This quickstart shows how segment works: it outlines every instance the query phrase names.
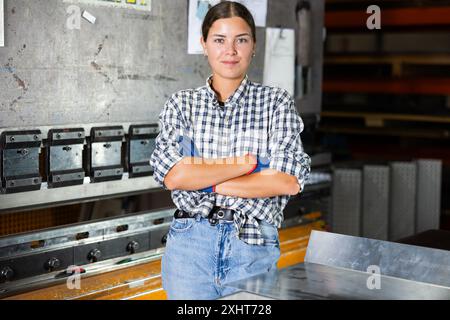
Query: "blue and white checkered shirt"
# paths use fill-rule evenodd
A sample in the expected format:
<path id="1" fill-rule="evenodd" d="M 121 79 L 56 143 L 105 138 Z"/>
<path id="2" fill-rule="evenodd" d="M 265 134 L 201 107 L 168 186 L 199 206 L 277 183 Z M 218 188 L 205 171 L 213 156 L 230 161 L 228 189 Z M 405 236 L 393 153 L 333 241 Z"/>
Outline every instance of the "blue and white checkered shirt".
<path id="1" fill-rule="evenodd" d="M 310 171 L 310 157 L 304 152 L 300 136 L 304 126 L 295 106 L 295 102 L 286 90 L 250 82 L 247 75 L 239 87 L 226 101 L 224 105 L 220 107 L 215 92 L 211 89 L 211 75 L 204 86 L 195 89 L 181 90 L 168 99 L 159 117 L 160 132 L 156 140 L 156 146 L 151 158 L 150 163 L 154 170 L 154 178 L 163 188 L 167 189 L 163 182 L 168 171 L 183 158 L 177 141 L 180 136 L 187 136 L 193 140 L 202 158 L 220 158 L 241 156 L 249 153 L 270 158 L 270 168 L 289 174 L 297 178 L 302 190 Z M 262 198 L 242 198 L 198 191 L 172 190 L 172 200 L 179 209 L 194 214 L 200 214 L 206 218 L 214 205 L 235 210 L 234 220 L 240 239 L 249 244 L 262 245 L 265 241 L 261 236 L 258 221 L 263 220 L 280 228 L 283 218 L 283 210 L 291 196 L 286 195 Z"/>

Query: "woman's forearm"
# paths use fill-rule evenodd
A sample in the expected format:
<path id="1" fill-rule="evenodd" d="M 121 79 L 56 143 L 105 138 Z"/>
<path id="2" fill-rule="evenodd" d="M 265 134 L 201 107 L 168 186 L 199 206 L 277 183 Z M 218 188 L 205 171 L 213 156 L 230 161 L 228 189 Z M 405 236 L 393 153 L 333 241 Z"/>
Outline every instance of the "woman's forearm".
<path id="1" fill-rule="evenodd" d="M 296 177 L 272 169 L 268 169 L 263 171 L 246 176 L 238 177 L 221 183 L 216 186 L 216 192 L 223 195 L 245 198 L 253 198 L 270 197 L 282 195 L 294 195 L 300 192 L 300 187 Z"/>
<path id="2" fill-rule="evenodd" d="M 216 185 L 228 180 L 244 175 L 252 169 L 257 161 L 254 155 L 246 155 L 244 156 L 215 159 L 211 159 L 192 157 L 185 157 L 172 168 L 165 177 L 164 182 L 168 189 L 172 190 L 176 189 L 181 190 L 197 190 L 211 186 Z"/>

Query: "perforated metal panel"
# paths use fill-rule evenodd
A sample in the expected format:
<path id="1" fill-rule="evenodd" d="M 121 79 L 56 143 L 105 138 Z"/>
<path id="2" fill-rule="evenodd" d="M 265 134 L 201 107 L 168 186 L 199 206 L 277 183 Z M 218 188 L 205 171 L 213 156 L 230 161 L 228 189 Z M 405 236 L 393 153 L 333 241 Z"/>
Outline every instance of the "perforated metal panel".
<path id="1" fill-rule="evenodd" d="M 340 168 L 334 170 L 333 174 L 332 193 L 332 206 L 331 223 L 333 232 L 350 235 L 359 236 L 360 232 L 361 202 L 361 183 L 362 175 L 361 170 L 355 169 L 344 169 Z"/>
<path id="2" fill-rule="evenodd" d="M 363 171 L 363 199 L 362 222 L 362 236 L 373 239 L 383 240 L 387 240 L 388 236 L 388 221 L 389 199 L 389 167 L 385 166 L 379 166 L 365 165 Z"/>
<path id="3" fill-rule="evenodd" d="M 417 202 L 416 225 L 416 233 L 432 229 L 439 229 L 440 222 L 441 200 L 442 160 L 429 160 L 421 159 L 417 161 Z"/>
<path id="4" fill-rule="evenodd" d="M 391 172 L 391 183 L 390 187 L 391 191 L 390 200 L 389 225 L 389 240 L 394 241 L 414 234 L 415 228 L 416 195 L 416 164 L 409 162 L 392 162 L 390 166 Z"/>

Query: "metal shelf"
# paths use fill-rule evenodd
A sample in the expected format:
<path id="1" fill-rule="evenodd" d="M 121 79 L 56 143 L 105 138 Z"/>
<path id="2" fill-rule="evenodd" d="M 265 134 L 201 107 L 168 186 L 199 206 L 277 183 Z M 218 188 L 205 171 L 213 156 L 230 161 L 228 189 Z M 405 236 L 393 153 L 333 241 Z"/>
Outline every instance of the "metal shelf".
<path id="1" fill-rule="evenodd" d="M 329 78 L 324 80 L 323 85 L 324 92 L 347 93 L 353 92 L 360 93 L 381 93 L 404 94 L 427 94 L 450 95 L 450 78 L 432 77 L 400 78 L 374 79 L 360 78 L 343 78 Z"/>
<path id="2" fill-rule="evenodd" d="M 450 6 L 443 6 L 441 7 L 414 7 L 404 8 L 386 9 L 382 10 L 382 23 L 383 27 L 431 27 L 450 26 Z M 363 10 L 347 10 L 345 11 L 328 11 L 325 15 L 325 26 L 330 29 L 351 28 L 362 28 L 367 31 L 366 22 L 369 15 Z"/>
<path id="3" fill-rule="evenodd" d="M 364 118 L 366 123 L 372 123 L 376 121 L 386 121 L 390 120 L 403 121 L 410 122 L 408 121 L 419 122 L 444 123 L 450 123 L 450 116 L 435 116 L 425 115 L 403 114 L 390 114 L 386 113 L 364 112 L 356 112 L 334 111 L 324 111 L 321 113 L 321 117 L 342 118 Z"/>

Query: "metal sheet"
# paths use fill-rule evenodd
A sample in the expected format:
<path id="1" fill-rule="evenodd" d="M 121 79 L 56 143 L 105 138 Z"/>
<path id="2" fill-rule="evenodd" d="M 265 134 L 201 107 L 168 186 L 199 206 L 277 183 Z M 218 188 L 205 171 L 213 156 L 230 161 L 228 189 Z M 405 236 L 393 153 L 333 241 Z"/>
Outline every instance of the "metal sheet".
<path id="1" fill-rule="evenodd" d="M 317 231 L 312 231 L 309 242 L 305 258 L 305 262 L 320 264 L 338 268 L 344 268 L 363 272 L 367 272 L 369 266 L 377 266 L 380 270 L 381 275 L 444 286 L 450 287 L 450 251 L 422 247 L 390 242 L 356 237 Z"/>
<path id="2" fill-rule="evenodd" d="M 274 299 L 293 300 L 356 299 L 386 299 L 390 300 L 401 299 L 435 299 L 450 300 L 450 288 L 383 276 L 379 277 L 380 289 L 370 289 L 367 283 L 371 274 L 310 263 L 303 263 L 273 272 L 259 275 L 226 285 L 243 291 Z M 231 295 L 230 300 L 235 296 Z"/>
<path id="3" fill-rule="evenodd" d="M 376 240 L 343 235 L 312 230 L 304 263 L 258 275 L 250 278 L 225 284 L 240 291 L 223 299 L 232 299 L 241 292 L 248 292 L 259 296 L 277 299 L 393 299 L 437 299 L 450 300 L 450 252 L 446 251 Z M 380 272 L 376 273 L 372 271 L 374 266 L 378 266 Z"/>
<path id="4" fill-rule="evenodd" d="M 256 294 L 246 291 L 239 291 L 236 293 L 234 293 L 218 299 L 219 300 L 274 300 L 273 298 L 265 297 L 261 295 Z"/>
<path id="5" fill-rule="evenodd" d="M 131 144 L 130 149 L 131 147 L 130 154 L 130 163 L 146 162 L 148 163 L 153 152 L 155 148 L 156 143 L 155 139 L 140 139 L 138 140 L 131 140 L 130 143 Z"/>
<path id="6" fill-rule="evenodd" d="M 442 160 L 428 160 L 422 159 L 417 161 L 417 201 L 416 224 L 416 233 L 434 229 L 439 229 L 440 224 L 441 206 L 441 191 L 442 169 Z"/>
<path id="7" fill-rule="evenodd" d="M 332 215 L 331 220 L 333 232 L 357 236 L 360 235 L 361 200 L 361 183 L 362 177 L 361 170 L 355 169 L 344 169 L 340 168 L 334 170 L 332 188 Z"/>
<path id="8" fill-rule="evenodd" d="M 60 171 L 78 169 L 83 169 L 83 144 L 77 144 L 76 145 L 60 146 L 56 146 L 50 147 L 50 165 L 51 171 Z M 67 150 L 69 146 L 70 150 Z"/>
<path id="9" fill-rule="evenodd" d="M 389 200 L 389 167 L 383 166 L 365 165 L 363 169 L 363 195 L 362 218 L 362 236 L 369 238 L 383 240 L 387 240 L 388 236 L 388 222 Z"/>
<path id="10" fill-rule="evenodd" d="M 408 162 L 394 162 L 390 163 L 391 173 L 390 204 L 389 217 L 389 240 L 395 241 L 396 240 L 413 235 L 415 230 L 416 191 L 416 164 Z"/>
<path id="11" fill-rule="evenodd" d="M 117 165 L 121 165 L 121 155 L 122 141 L 117 141 L 113 142 L 111 141 L 109 142 L 100 142 L 92 143 L 91 148 L 92 146 L 92 167 L 103 167 Z"/>
<path id="12" fill-rule="evenodd" d="M 39 174 L 39 158 L 40 148 L 27 148 L 25 149 L 9 149 L 3 150 L 4 154 L 3 163 L 4 176 L 7 177 L 17 176 L 21 176 L 29 174 Z"/>

